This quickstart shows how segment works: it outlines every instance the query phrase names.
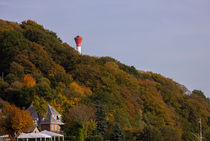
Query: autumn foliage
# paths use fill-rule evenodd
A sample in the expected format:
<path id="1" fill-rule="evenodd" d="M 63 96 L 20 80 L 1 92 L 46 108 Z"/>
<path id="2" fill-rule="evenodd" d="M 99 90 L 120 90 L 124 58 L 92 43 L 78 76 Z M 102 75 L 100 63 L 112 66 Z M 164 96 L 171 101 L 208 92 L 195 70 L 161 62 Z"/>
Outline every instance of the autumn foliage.
<path id="1" fill-rule="evenodd" d="M 33 120 L 28 111 L 22 110 L 18 108 L 13 105 L 6 105 L 2 110 L 2 112 L 0 114 L 0 131 L 5 134 L 9 134 L 11 138 L 13 138 L 23 132 L 28 132 L 33 126 Z"/>
<path id="2" fill-rule="evenodd" d="M 32 87 L 36 84 L 36 80 L 29 74 L 25 74 L 27 75 L 24 75 L 22 82 L 23 80 L 23 86 L 25 86 L 29 88 Z"/>
<path id="3" fill-rule="evenodd" d="M 139 71 L 133 66 L 126 65 L 110 57 L 94 57 L 86 55 L 81 55 L 69 45 L 65 43 L 53 32 L 30 20 L 22 22 L 21 24 L 0 20 L 0 74 L 3 74 L 3 78 L 0 78 L 0 98 L 21 108 L 26 108 L 32 103 L 40 113 L 44 116 L 46 112 L 46 105 L 50 104 L 58 111 L 62 114 L 65 122 L 64 129 L 65 133 L 73 138 L 76 136 L 77 140 L 83 140 L 88 136 L 103 136 L 105 140 L 110 140 L 111 131 L 116 133 L 125 134 L 125 140 L 162 139 L 169 140 L 173 139 L 180 140 L 196 140 L 192 134 L 197 134 L 199 131 L 198 119 L 202 118 L 202 125 L 205 137 L 209 137 L 210 117 L 210 100 L 204 95 L 202 91 L 196 90 L 191 92 L 183 85 L 161 75 L 151 72 Z M 8 114 L 4 109 L 2 114 L 5 114 L 8 119 L 15 117 L 20 120 L 6 120 L 1 115 L 1 125 L 11 124 L 11 129 L 5 127 L 0 129 L 14 136 L 14 132 L 18 132 L 25 130 L 24 126 L 25 122 L 18 123 L 18 121 L 24 121 L 22 114 L 18 114 L 13 110 L 7 110 Z M 95 112 L 97 105 L 101 105 L 103 112 Z M 97 132 L 99 127 L 104 130 Z M 13 105 L 9 108 L 15 109 Z M 12 111 L 14 116 L 10 116 Z M 97 117 L 101 118 L 102 123 Z"/>

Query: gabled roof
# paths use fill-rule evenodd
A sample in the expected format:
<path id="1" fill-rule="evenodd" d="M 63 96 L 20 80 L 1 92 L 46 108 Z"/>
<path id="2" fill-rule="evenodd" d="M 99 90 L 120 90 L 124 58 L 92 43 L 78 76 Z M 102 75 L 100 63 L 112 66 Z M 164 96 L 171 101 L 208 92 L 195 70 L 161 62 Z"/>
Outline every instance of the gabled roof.
<path id="1" fill-rule="evenodd" d="M 52 115 L 57 116 L 61 116 L 53 107 L 48 104 L 48 113 L 49 111 Z"/>
<path id="2" fill-rule="evenodd" d="M 42 121 L 41 124 L 49 124 L 53 123 L 54 124 L 63 125 L 64 124 L 61 120 L 61 116 L 52 106 L 48 105 L 48 112 L 46 117 L 45 120 Z"/>
<path id="3" fill-rule="evenodd" d="M 34 120 L 39 120 L 39 118 L 38 114 L 34 108 L 33 105 L 29 105 L 31 106 L 25 110 L 28 111 Z"/>
<path id="4" fill-rule="evenodd" d="M 51 124 L 51 123 L 55 124 L 62 125 L 64 124 L 61 119 L 61 115 L 51 106 L 48 104 L 48 109 L 47 114 L 45 119 L 39 119 L 43 117 L 39 117 L 39 113 L 37 112 L 36 111 L 33 106 L 32 104 L 26 111 L 28 111 L 31 115 L 33 119 L 39 121 L 37 120 L 41 121 L 41 124 Z"/>

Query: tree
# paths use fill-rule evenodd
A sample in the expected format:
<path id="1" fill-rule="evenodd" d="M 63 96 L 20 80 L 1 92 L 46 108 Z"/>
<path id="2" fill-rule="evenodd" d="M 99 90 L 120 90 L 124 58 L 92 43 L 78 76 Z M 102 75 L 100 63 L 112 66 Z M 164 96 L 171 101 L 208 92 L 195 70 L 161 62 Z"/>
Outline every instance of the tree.
<path id="1" fill-rule="evenodd" d="M 42 97 L 46 100 L 48 101 L 52 100 L 55 96 L 55 91 L 48 85 L 50 84 L 44 83 L 40 83 L 36 85 L 32 88 L 31 94 L 34 96 L 37 95 L 37 96 Z"/>
<path id="2" fill-rule="evenodd" d="M 95 113 L 95 109 L 91 107 L 81 104 L 82 105 L 77 105 L 72 108 L 69 109 L 68 113 L 66 113 L 65 118 L 65 131 L 72 136 L 79 136 L 77 135 L 84 137 L 88 137 L 86 136 L 92 135 L 92 133 L 96 128 L 96 123 L 94 119 Z M 70 130 L 68 129 L 76 130 L 81 133 L 77 133 L 73 132 Z"/>
<path id="3" fill-rule="evenodd" d="M 14 75 L 17 76 L 19 78 L 21 78 L 23 76 L 24 72 L 24 67 L 21 65 L 15 62 L 12 62 L 10 65 L 10 73 L 16 74 Z"/>
<path id="4" fill-rule="evenodd" d="M 23 132 L 28 132 L 33 126 L 33 121 L 32 117 L 31 117 L 29 112 L 22 110 L 18 108 L 13 105 L 9 105 L 8 103 L 3 109 L 1 114 L 0 115 L 0 132 L 4 133 L 5 134 L 9 134 L 10 138 L 12 138 L 12 139 L 18 135 Z"/>
<path id="5" fill-rule="evenodd" d="M 195 94 L 202 97 L 202 98 L 206 99 L 206 97 L 204 93 L 200 90 L 194 90 L 193 89 L 192 94 Z"/>
<path id="6" fill-rule="evenodd" d="M 69 109 L 72 105 L 71 101 L 69 99 L 68 100 L 66 96 L 61 94 L 62 93 L 58 93 L 56 97 L 57 98 L 54 98 L 51 102 L 50 100 L 50 105 L 54 107 L 60 114 L 64 115 L 67 110 L 69 110 Z"/>
<path id="7" fill-rule="evenodd" d="M 78 121 L 82 123 L 86 123 L 85 122 L 90 120 L 94 118 L 95 113 L 95 109 L 91 107 L 81 104 L 82 105 L 77 105 L 70 109 L 69 110 L 66 116 L 66 118 L 67 116 L 69 120 L 74 121 Z"/>
<path id="8" fill-rule="evenodd" d="M 84 136 L 84 129 L 83 125 L 79 122 L 77 121 L 73 121 L 69 127 L 69 122 L 68 124 L 67 122 L 68 125 L 65 125 L 65 127 L 64 131 L 66 134 L 66 136 L 73 137 L 75 137 L 77 141 L 84 141 L 85 137 Z"/>
<path id="9" fill-rule="evenodd" d="M 125 139 L 124 135 L 122 131 L 117 123 L 116 122 L 112 130 L 110 137 L 110 141 L 124 141 Z"/>
<path id="10" fill-rule="evenodd" d="M 70 85 L 70 89 L 72 94 L 74 95 L 83 96 L 88 96 L 92 94 L 92 91 L 88 88 L 84 86 L 81 86 L 75 82 L 72 82 Z"/>
<path id="11" fill-rule="evenodd" d="M 40 117 L 46 117 L 48 108 L 48 104 L 47 103 L 43 97 L 39 97 L 35 95 L 34 98 L 34 100 L 32 102 L 33 105 L 35 110 L 39 113 L 40 119 L 42 118 Z"/>
<path id="12" fill-rule="evenodd" d="M 26 74 L 23 78 L 23 85 L 29 88 L 34 86 L 36 84 L 36 80 L 29 74 Z"/>
<path id="13" fill-rule="evenodd" d="M 106 115 L 105 110 L 103 105 L 102 105 L 98 102 L 97 102 L 95 107 L 96 107 L 97 110 L 95 115 L 96 117 L 97 127 L 95 133 L 96 134 L 103 136 L 105 139 L 105 130 L 107 127 Z"/>

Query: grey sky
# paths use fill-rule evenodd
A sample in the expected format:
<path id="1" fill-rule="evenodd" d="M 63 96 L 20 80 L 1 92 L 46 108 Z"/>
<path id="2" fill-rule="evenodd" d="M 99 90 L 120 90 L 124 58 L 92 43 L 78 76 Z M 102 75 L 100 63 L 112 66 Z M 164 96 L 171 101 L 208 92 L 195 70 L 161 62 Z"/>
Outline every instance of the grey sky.
<path id="1" fill-rule="evenodd" d="M 210 98 L 210 8 L 210 0 L 102 0 L 15 0 L 0 0 L 0 18 L 6 20 L 20 22 L 24 20 L 31 19 L 36 21 L 45 27 L 57 33 L 60 38 L 74 47 L 75 45 L 73 38 L 79 34 L 84 38 L 82 45 L 82 53 L 95 56 L 110 56 L 115 58 L 128 65 L 134 65 L 137 69 L 156 72 L 172 79 L 184 85 L 191 90 L 196 89 L 200 89 Z"/>

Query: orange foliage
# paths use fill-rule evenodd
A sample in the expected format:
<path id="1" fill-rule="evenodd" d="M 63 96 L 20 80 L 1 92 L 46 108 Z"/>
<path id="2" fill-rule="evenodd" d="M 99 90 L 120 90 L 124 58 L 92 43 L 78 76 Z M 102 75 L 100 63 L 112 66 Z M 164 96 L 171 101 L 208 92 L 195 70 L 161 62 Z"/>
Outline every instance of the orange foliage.
<path id="1" fill-rule="evenodd" d="M 36 80 L 29 74 L 26 74 L 23 78 L 23 86 L 25 86 L 29 88 L 34 86 L 36 84 Z"/>
<path id="2" fill-rule="evenodd" d="M 140 111 L 142 107 L 141 106 L 139 103 L 140 100 L 141 102 L 141 99 L 139 97 L 131 95 L 132 94 L 131 91 L 127 90 L 129 89 L 122 88 L 121 91 L 123 95 L 126 99 L 126 107 L 127 105 L 126 109 L 131 116 L 134 117 L 135 117 L 135 116 L 139 111 L 139 109 Z"/>
<path id="3" fill-rule="evenodd" d="M 75 82 L 72 82 L 70 85 L 71 89 L 72 87 L 72 92 L 75 93 L 77 93 L 81 95 L 82 96 L 88 96 L 92 94 L 92 91 L 88 88 L 84 86 L 81 86 Z"/>
<path id="4" fill-rule="evenodd" d="M 0 132 L 4 133 L 5 134 L 9 134 L 11 138 L 14 138 L 16 134 L 17 135 L 18 135 L 23 132 L 28 132 L 33 126 L 33 121 L 32 117 L 31 117 L 29 112 L 22 110 L 21 110 L 13 105 L 6 105 L 3 109 L 1 114 L 0 115 Z"/>

